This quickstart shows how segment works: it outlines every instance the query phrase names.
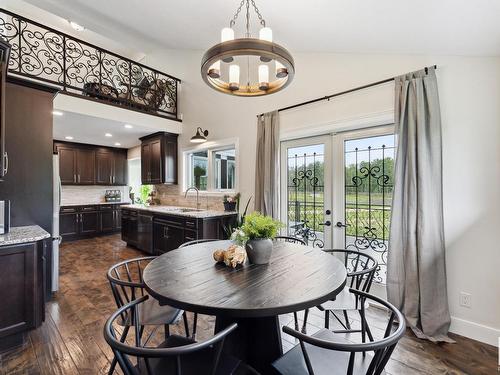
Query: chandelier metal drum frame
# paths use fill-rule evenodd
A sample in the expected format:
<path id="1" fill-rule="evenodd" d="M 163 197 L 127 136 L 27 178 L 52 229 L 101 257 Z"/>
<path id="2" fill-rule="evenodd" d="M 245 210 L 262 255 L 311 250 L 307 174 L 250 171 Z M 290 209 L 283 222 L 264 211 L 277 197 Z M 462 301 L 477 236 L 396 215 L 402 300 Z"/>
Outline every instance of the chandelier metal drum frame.
<path id="1" fill-rule="evenodd" d="M 239 7 L 230 22 L 229 27 L 221 30 L 221 43 L 214 45 L 204 54 L 201 64 L 201 74 L 204 81 L 211 87 L 220 92 L 237 96 L 248 97 L 267 95 L 280 91 L 289 85 L 293 79 L 295 72 L 295 67 L 292 55 L 282 46 L 272 41 L 272 30 L 267 26 L 258 9 L 254 0 L 241 0 Z M 234 38 L 234 25 L 244 5 L 246 9 L 246 35 L 242 38 Z M 259 32 L 259 38 L 252 38 L 250 32 L 250 5 L 252 5 L 262 27 Z M 240 65 L 236 63 L 235 58 L 245 62 L 248 70 L 245 84 L 240 83 Z M 250 64 L 250 58 L 254 58 L 258 63 L 257 72 L 251 72 L 251 67 L 255 68 L 256 63 Z M 227 80 L 222 79 L 224 69 L 227 73 Z M 252 81 L 252 75 L 259 78 Z M 270 74 L 272 67 L 274 71 Z M 270 76 L 274 76 L 271 81 Z"/>

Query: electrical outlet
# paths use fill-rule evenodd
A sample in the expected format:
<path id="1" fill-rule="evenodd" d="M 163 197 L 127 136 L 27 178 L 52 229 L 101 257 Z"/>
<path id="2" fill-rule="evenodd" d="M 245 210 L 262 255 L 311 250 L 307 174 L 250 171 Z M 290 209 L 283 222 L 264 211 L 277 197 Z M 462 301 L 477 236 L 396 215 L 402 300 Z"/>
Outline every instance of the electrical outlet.
<path id="1" fill-rule="evenodd" d="M 460 306 L 471 308 L 471 298 L 472 298 L 471 294 L 463 292 L 460 292 L 459 297 L 459 302 Z"/>

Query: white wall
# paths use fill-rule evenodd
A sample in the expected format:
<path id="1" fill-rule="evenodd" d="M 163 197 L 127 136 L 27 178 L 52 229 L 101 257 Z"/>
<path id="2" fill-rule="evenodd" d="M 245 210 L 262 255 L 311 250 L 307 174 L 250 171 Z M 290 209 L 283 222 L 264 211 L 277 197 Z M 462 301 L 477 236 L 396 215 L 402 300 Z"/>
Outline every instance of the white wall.
<path id="1" fill-rule="evenodd" d="M 296 76 L 294 81 L 285 91 L 263 98 L 237 98 L 214 92 L 201 81 L 199 68 L 202 51 L 160 51 L 146 58 L 146 63 L 183 79 L 180 103 L 184 130 L 180 138 L 181 147 L 186 146 L 196 127 L 200 126 L 209 130 L 211 140 L 239 136 L 241 158 L 240 189 L 244 199 L 254 193 L 255 140 L 256 136 L 256 114 L 387 78 L 437 63 L 443 125 L 445 233 L 447 244 L 448 285 L 450 309 L 453 317 L 452 331 L 497 345 L 497 337 L 500 333 L 500 245 L 494 234 L 500 226 L 500 152 L 500 59 L 443 56 L 353 55 L 327 54 L 294 54 L 296 61 Z M 370 119 L 391 118 L 393 106 L 392 83 L 385 86 L 282 114 L 282 131 L 288 135 L 313 133 L 314 127 L 322 131 Z M 460 290 L 472 294 L 472 308 L 459 307 L 458 300 Z"/>

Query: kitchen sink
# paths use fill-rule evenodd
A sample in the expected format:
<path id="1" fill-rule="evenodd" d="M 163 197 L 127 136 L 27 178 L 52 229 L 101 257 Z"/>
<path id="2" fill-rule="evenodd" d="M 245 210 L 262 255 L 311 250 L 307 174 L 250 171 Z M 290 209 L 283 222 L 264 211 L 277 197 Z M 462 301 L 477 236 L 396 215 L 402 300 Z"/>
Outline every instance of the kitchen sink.
<path id="1" fill-rule="evenodd" d="M 186 213 L 191 212 L 198 212 L 203 211 L 202 209 L 188 208 L 184 208 L 177 210 L 180 212 Z"/>

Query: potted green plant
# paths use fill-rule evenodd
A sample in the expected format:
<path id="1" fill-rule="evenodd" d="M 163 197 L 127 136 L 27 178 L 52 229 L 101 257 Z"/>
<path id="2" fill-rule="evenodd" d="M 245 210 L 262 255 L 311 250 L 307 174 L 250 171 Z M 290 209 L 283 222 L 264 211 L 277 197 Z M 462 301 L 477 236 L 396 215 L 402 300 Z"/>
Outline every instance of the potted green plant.
<path id="1" fill-rule="evenodd" d="M 247 252 L 249 262 L 253 264 L 265 264 L 269 263 L 272 251 L 273 245 L 272 239 L 276 237 L 283 224 L 269 216 L 265 216 L 258 212 L 253 212 L 245 217 L 243 224 L 240 228 L 235 231 L 234 239 L 240 242 L 245 241 L 245 248 Z"/>
<path id="2" fill-rule="evenodd" d="M 224 209 L 227 212 L 233 212 L 238 210 L 239 208 L 240 193 L 235 194 L 237 195 L 232 196 L 228 195 L 224 195 L 223 199 Z"/>

